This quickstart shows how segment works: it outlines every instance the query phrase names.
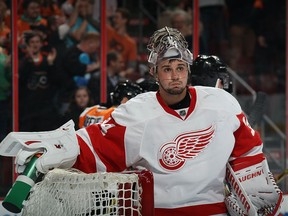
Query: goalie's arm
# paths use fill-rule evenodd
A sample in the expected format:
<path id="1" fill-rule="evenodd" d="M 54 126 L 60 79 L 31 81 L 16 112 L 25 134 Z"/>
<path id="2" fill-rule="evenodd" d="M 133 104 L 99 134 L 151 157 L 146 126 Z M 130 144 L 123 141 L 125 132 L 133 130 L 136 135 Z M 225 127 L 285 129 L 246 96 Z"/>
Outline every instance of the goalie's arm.
<path id="1" fill-rule="evenodd" d="M 118 124 L 111 118 L 108 122 L 101 124 L 94 124 L 82 129 L 77 131 L 78 138 L 78 142 L 80 146 L 81 152 L 77 159 L 77 160 L 73 167 L 83 171 L 87 173 L 99 172 L 120 172 L 126 169 L 129 165 L 126 160 L 126 148 L 124 139 L 125 133 L 126 128 Z M 134 155 L 137 155 L 137 146 L 135 143 L 134 148 L 135 148 Z"/>
<path id="2" fill-rule="evenodd" d="M 39 172 L 43 173 L 47 173 L 51 169 L 56 168 L 71 168 L 75 162 L 80 152 L 76 134 L 74 128 L 74 122 L 71 120 L 59 128 L 55 130 L 51 131 L 39 132 L 12 132 L 7 135 L 0 145 L 0 155 L 5 156 L 16 157 L 15 164 L 16 162 L 16 170 L 19 174 L 23 171 L 25 166 L 36 153 L 41 153 L 41 157 L 39 157 L 36 163 L 36 167 Z"/>
<path id="3" fill-rule="evenodd" d="M 15 164 L 16 162 L 17 173 L 22 173 L 26 165 L 34 154 L 41 153 L 41 157 L 37 160 L 36 165 L 37 170 L 42 173 L 46 173 L 53 168 L 69 168 L 73 167 L 85 172 L 88 173 L 103 171 L 114 172 L 119 172 L 124 170 L 130 165 L 126 163 L 126 156 L 124 140 L 125 127 L 119 125 L 114 121 L 108 123 L 104 123 L 100 125 L 92 125 L 86 128 L 81 129 L 76 132 L 75 133 L 73 120 L 71 120 L 61 127 L 54 131 L 38 132 L 12 132 L 1 142 L 0 149 L 0 155 L 16 157 Z"/>
<path id="4" fill-rule="evenodd" d="M 234 133 L 235 139 L 235 145 L 228 165 L 227 166 L 227 177 L 226 175 L 227 182 L 230 188 L 230 194 L 225 200 L 228 209 L 231 215 L 238 215 L 239 210 L 248 214 L 255 211 L 260 215 L 276 215 L 280 210 L 281 203 L 283 199 L 282 197 L 282 193 L 275 182 L 272 174 L 269 169 L 267 162 L 262 150 L 263 144 L 257 131 L 252 128 L 248 122 L 244 114 L 237 115 L 240 125 Z"/>

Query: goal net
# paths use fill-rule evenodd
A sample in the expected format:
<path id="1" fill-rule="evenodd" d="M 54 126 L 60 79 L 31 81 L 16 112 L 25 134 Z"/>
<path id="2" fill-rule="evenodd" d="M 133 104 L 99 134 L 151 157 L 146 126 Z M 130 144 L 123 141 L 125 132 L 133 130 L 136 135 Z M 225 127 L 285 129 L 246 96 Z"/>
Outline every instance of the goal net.
<path id="1" fill-rule="evenodd" d="M 154 215 L 153 177 L 151 172 L 146 170 L 140 171 L 134 171 L 122 173 L 111 173 L 107 172 L 103 173 L 86 174 L 76 170 L 72 170 L 54 169 L 46 174 L 43 180 L 34 185 L 27 200 L 23 204 L 22 216 L 35 215 L 50 216 L 75 216 L 106 215 L 123 215 L 127 216 Z"/>

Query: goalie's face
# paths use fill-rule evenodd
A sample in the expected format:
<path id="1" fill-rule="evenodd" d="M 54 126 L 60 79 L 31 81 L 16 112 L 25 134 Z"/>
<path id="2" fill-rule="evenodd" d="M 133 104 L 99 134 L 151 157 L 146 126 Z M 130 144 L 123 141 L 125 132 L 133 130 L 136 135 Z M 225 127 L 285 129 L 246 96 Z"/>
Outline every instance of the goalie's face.
<path id="1" fill-rule="evenodd" d="M 157 66 L 157 68 L 154 75 L 156 79 L 159 84 L 159 89 L 160 93 L 163 98 L 167 103 L 169 105 L 174 103 L 177 97 L 180 101 L 186 94 L 186 89 L 188 81 L 188 75 L 189 73 L 188 64 L 184 61 L 177 59 L 170 59 L 160 62 Z M 173 98 L 175 98 L 173 100 L 169 100 Z"/>

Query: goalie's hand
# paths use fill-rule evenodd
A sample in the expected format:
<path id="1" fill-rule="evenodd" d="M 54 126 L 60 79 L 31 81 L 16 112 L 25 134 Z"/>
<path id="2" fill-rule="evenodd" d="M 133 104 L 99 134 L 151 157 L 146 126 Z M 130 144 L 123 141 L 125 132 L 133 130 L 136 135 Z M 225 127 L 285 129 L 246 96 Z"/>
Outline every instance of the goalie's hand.
<path id="1" fill-rule="evenodd" d="M 261 154 L 251 157 L 245 157 L 241 159 L 237 160 L 237 158 L 233 163 L 233 170 L 229 164 L 227 166 L 227 181 L 229 184 L 231 191 L 229 198 L 231 205 L 231 200 L 237 200 L 238 205 L 242 211 L 248 213 L 253 211 L 254 208 L 258 215 L 278 215 L 280 211 L 281 204 L 283 200 L 282 192 L 276 184 L 272 174 L 269 170 L 268 164 L 266 159 Z M 229 209 L 229 206 L 227 206 L 228 210 L 232 210 L 232 213 L 235 209 L 237 205 L 233 205 L 234 207 Z"/>
<path id="2" fill-rule="evenodd" d="M 71 168 L 74 164 L 80 151 L 76 135 L 74 128 L 74 122 L 71 120 L 56 130 L 43 132 L 13 132 L 9 133 L 1 143 L 0 148 L 0 155 L 5 156 L 15 156 L 16 170 L 17 173 L 22 173 L 26 165 L 30 160 L 33 155 L 40 153 L 41 155 L 38 160 L 37 158 L 36 167 L 37 170 L 42 173 L 46 173 L 50 170 L 54 168 Z"/>

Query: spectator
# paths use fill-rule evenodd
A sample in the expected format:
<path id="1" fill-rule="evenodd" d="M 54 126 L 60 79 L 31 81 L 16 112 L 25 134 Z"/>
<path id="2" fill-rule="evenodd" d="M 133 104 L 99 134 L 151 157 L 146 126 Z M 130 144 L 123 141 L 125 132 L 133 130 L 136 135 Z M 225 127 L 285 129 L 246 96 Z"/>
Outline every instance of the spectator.
<path id="1" fill-rule="evenodd" d="M 181 9 L 177 9 L 173 11 L 171 15 L 171 26 L 174 28 L 178 29 L 183 35 L 188 43 L 188 49 L 191 50 L 192 50 L 192 41 L 193 43 L 192 34 L 192 17 L 185 11 Z"/>
<path id="2" fill-rule="evenodd" d="M 99 69 L 100 63 L 97 55 L 99 51 L 100 42 L 100 38 L 99 34 L 94 32 L 90 32 L 83 35 L 83 36 L 78 44 L 68 49 L 65 54 L 63 58 L 62 65 L 64 70 L 72 77 L 77 75 L 78 76 L 85 76 L 85 74 L 93 73 L 94 72 L 98 69 Z"/>
<path id="3" fill-rule="evenodd" d="M 135 40 L 131 38 L 127 30 L 130 18 L 130 12 L 125 8 L 117 8 L 117 9 L 112 19 L 112 26 L 108 25 L 107 27 L 108 41 L 108 50 L 111 51 L 113 50 L 118 52 L 122 54 L 125 64 L 125 70 L 119 75 L 126 78 L 134 77 L 133 76 L 134 74 L 135 76 L 137 64 L 137 46 Z"/>
<path id="4" fill-rule="evenodd" d="M 57 2 L 58 1 L 52 0 L 40 0 L 41 6 L 41 15 L 45 18 L 47 19 L 52 16 L 62 16 L 63 14 L 63 13 Z"/>
<path id="5" fill-rule="evenodd" d="M 5 0 L 0 0 L 1 3 L 0 8 L 1 12 L 0 16 L 3 23 L 4 22 L 7 27 L 11 29 L 11 1 Z M 2 11 L 3 8 L 4 8 L 6 9 Z"/>
<path id="6" fill-rule="evenodd" d="M 39 25 L 37 26 L 31 26 L 31 30 L 38 33 L 38 35 L 39 33 L 42 39 L 42 46 L 41 51 L 46 54 L 50 51 L 51 51 L 51 47 L 52 48 L 48 41 L 48 30 L 47 26 Z M 24 46 L 24 49 L 22 51 L 26 52 Z M 25 38 L 25 34 L 28 32 L 25 32 L 24 35 Z"/>
<path id="7" fill-rule="evenodd" d="M 55 47 L 58 52 L 57 58 L 60 59 L 65 52 L 67 48 L 66 44 L 67 40 L 67 37 L 72 26 L 75 25 L 78 14 L 77 11 L 71 12 L 70 14 L 66 14 L 65 10 L 61 9 L 61 13 L 58 13 L 50 15 L 47 19 L 47 38 L 49 45 Z M 66 2 L 61 5 L 71 4 L 72 10 L 74 7 L 74 1 L 64 1 Z"/>
<path id="8" fill-rule="evenodd" d="M 172 25 L 171 21 L 171 17 L 174 11 L 179 10 L 183 10 L 185 11 L 192 16 L 192 11 L 193 7 L 192 6 L 192 2 L 188 0 L 166 0 L 161 2 L 166 5 L 165 10 L 161 12 L 161 13 L 158 17 L 157 22 L 157 26 L 158 28 L 162 28 L 166 26 L 171 27 Z"/>
<path id="9" fill-rule="evenodd" d="M 0 140 L 1 140 L 10 132 L 12 128 L 9 128 L 9 120 L 11 120 L 11 107 L 12 97 L 11 81 L 12 77 L 11 64 L 11 56 L 6 53 L 4 49 L 0 46 L 0 108 L 1 106 L 0 113 Z"/>
<path id="10" fill-rule="evenodd" d="M 61 82 L 57 69 L 54 63 L 57 54 L 55 49 L 52 49 L 50 53 L 46 56 L 41 53 L 42 43 L 41 35 L 37 32 L 32 31 L 25 34 L 25 41 L 27 48 L 26 56 L 21 59 L 19 67 L 19 95 L 20 103 L 19 101 L 20 109 L 20 130 L 25 131 L 41 130 L 39 131 L 50 130 L 55 127 L 57 115 L 55 116 L 56 107 L 53 104 L 53 100 L 57 90 L 58 82 Z"/>
<path id="11" fill-rule="evenodd" d="M 64 16 L 67 21 L 66 29 L 68 32 L 65 33 L 68 33 L 69 31 L 70 29 L 75 23 L 78 16 L 78 12 L 79 11 L 75 10 L 76 6 L 76 2 L 78 2 L 78 0 L 64 0 L 59 3 L 61 8 L 61 10 Z"/>
<path id="12" fill-rule="evenodd" d="M 70 27 L 66 21 L 66 20 L 65 16 L 59 16 L 55 15 L 57 16 L 51 16 L 47 19 L 48 23 L 47 30 L 47 42 L 49 46 L 54 47 L 57 51 L 57 61 L 58 59 L 57 64 L 60 64 L 60 62 L 59 62 L 62 58 L 67 48 L 65 44 L 65 39 Z"/>
<path id="13" fill-rule="evenodd" d="M 0 141 L 2 141 L 7 134 L 12 131 L 12 94 L 11 81 L 12 77 L 11 64 L 10 36 L 10 21 L 8 17 L 10 18 L 8 13 L 7 5 L 4 1 L 0 1 Z M 0 157 L 1 170 L 0 177 L 0 196 L 3 197 L 7 194 L 13 182 L 11 173 L 13 173 L 12 167 L 14 161 L 10 158 Z"/>
<path id="14" fill-rule="evenodd" d="M 192 51 L 193 37 L 193 32 L 192 17 L 189 13 L 182 9 L 176 9 L 172 12 L 171 13 L 171 26 L 174 28 L 178 29 L 183 35 L 188 43 L 188 48 L 191 52 Z M 201 34 L 202 29 L 202 25 L 200 22 L 200 37 L 199 41 L 200 47 L 200 51 L 202 54 L 203 50 L 203 42 Z"/>
<path id="15" fill-rule="evenodd" d="M 21 38 L 24 32 L 27 31 L 31 30 L 31 26 L 35 26 L 40 25 L 47 26 L 47 20 L 41 16 L 40 12 L 41 10 L 41 6 L 39 0 L 24 0 L 22 5 L 23 9 L 23 13 L 17 23 L 18 29 L 18 33 L 20 38 Z"/>
<path id="16" fill-rule="evenodd" d="M 106 12 L 107 22 L 109 22 L 110 23 L 118 7 L 118 1 L 116 0 L 106 0 Z M 93 9 L 93 20 L 94 20 L 99 23 L 100 23 L 101 17 L 101 0 L 94 0 Z"/>
<path id="17" fill-rule="evenodd" d="M 61 10 L 62 12 L 67 18 L 70 17 L 74 10 L 76 2 L 76 0 L 62 0 L 60 3 Z"/>
<path id="18" fill-rule="evenodd" d="M 74 92 L 71 98 L 68 109 L 67 110 L 65 113 L 63 118 L 64 122 L 65 122 L 71 119 L 75 122 L 75 129 L 79 129 L 79 117 L 81 113 L 85 110 L 85 108 L 92 106 L 94 103 L 92 99 L 91 94 L 88 88 L 81 86 L 83 87 L 78 87 Z"/>
<path id="19" fill-rule="evenodd" d="M 6 16 L 7 6 L 4 1 L 0 1 L 0 47 L 4 48 L 5 49 L 9 49 L 10 47 L 10 34 L 11 30 L 9 26 L 8 27 L 5 21 Z"/>
<path id="20" fill-rule="evenodd" d="M 106 90 L 107 96 L 107 103 L 104 105 L 108 107 L 112 106 L 111 101 L 110 94 L 115 88 L 115 87 L 119 81 L 124 79 L 120 76 L 120 72 L 123 70 L 124 66 L 124 62 L 121 54 L 115 51 L 110 51 L 107 55 L 107 92 Z M 96 104 L 100 104 L 100 94 L 101 88 L 100 90 L 101 81 L 100 83 L 101 75 L 101 70 L 100 70 L 91 77 L 88 84 L 88 88 L 89 88 L 92 94 L 94 100 Z"/>
<path id="21" fill-rule="evenodd" d="M 67 49 L 61 60 L 61 66 L 65 82 L 63 85 L 63 91 L 61 95 L 60 100 L 62 104 L 64 110 L 66 109 L 68 100 L 78 85 L 87 85 L 90 75 L 98 70 L 99 70 L 100 64 L 97 54 L 99 51 L 100 41 L 100 37 L 98 33 L 94 32 L 85 33 L 78 44 Z M 63 115 L 63 111 L 59 111 L 62 113 Z"/>
<path id="22" fill-rule="evenodd" d="M 72 13 L 69 18 L 69 24 L 70 28 L 67 39 L 66 40 L 66 45 L 68 48 L 75 45 L 79 43 L 84 34 L 90 32 L 94 32 L 99 33 L 98 29 L 97 24 L 93 22 L 92 15 L 92 5 L 89 0 L 77 0 L 75 7 Z"/>

